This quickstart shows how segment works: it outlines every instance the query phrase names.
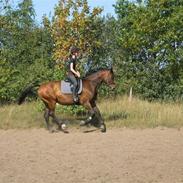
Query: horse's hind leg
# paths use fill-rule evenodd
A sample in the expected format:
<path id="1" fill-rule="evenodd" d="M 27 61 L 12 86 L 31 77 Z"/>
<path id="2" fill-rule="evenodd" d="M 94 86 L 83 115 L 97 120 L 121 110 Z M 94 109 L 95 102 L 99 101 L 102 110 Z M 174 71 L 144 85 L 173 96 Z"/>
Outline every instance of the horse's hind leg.
<path id="1" fill-rule="evenodd" d="M 64 133 L 68 133 L 68 132 L 64 130 L 62 125 L 65 123 L 60 119 L 56 117 L 58 116 L 55 115 L 55 111 L 56 103 L 55 101 L 50 101 L 49 105 L 48 103 L 49 111 L 49 116 L 53 117 L 52 118 L 52 121 L 58 125 L 58 130 L 60 130 L 64 132 Z"/>
<path id="2" fill-rule="evenodd" d="M 54 100 L 49 100 L 45 98 L 42 99 L 46 106 L 46 107 L 45 111 L 44 116 L 46 123 L 47 128 L 50 132 L 54 132 L 54 130 L 52 129 L 50 129 L 49 118 L 49 117 L 53 117 L 52 118 L 53 123 L 56 123 L 58 125 L 58 129 L 66 133 L 68 132 L 63 130 L 65 129 L 62 128 L 62 126 L 63 122 L 59 119 L 56 117 L 55 113 L 56 101 Z"/>
<path id="3" fill-rule="evenodd" d="M 52 118 L 54 123 L 55 121 L 57 125 L 60 126 L 58 120 L 54 114 L 55 108 L 55 102 L 53 102 L 49 100 L 43 99 L 43 101 L 46 107 L 44 115 L 45 123 L 46 121 L 46 126 L 49 131 L 53 132 L 50 128 L 49 119 L 50 115 Z"/>
<path id="4" fill-rule="evenodd" d="M 58 118 L 56 116 L 54 111 L 52 111 L 51 110 L 50 115 L 52 117 L 54 124 L 55 122 L 58 126 L 58 129 L 64 132 L 64 133 L 68 133 L 69 132 L 64 129 L 63 130 L 63 126 L 64 122 Z"/>
<path id="5" fill-rule="evenodd" d="M 55 112 L 56 111 L 50 111 L 50 115 L 52 118 L 53 122 L 57 124 L 59 129 L 60 131 L 61 129 L 61 127 L 62 121 L 56 117 Z"/>
<path id="6" fill-rule="evenodd" d="M 52 121 L 58 125 L 59 130 L 61 130 L 61 126 L 62 122 L 57 118 L 55 114 L 55 110 L 56 102 L 54 101 L 49 101 L 48 105 L 49 111 L 49 116 L 53 117 L 52 118 Z"/>

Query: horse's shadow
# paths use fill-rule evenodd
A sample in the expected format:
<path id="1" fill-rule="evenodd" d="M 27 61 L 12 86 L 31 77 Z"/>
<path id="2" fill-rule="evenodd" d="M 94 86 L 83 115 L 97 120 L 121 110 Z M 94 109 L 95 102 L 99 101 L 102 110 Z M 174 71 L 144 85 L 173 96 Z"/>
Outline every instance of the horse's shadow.
<path id="1" fill-rule="evenodd" d="M 86 120 L 86 116 L 80 116 L 78 117 L 74 118 L 76 119 L 69 118 L 71 119 L 66 118 L 68 119 L 65 118 L 61 120 L 66 124 L 66 125 L 68 128 L 69 129 L 71 127 L 75 127 L 79 128 L 84 129 L 83 132 L 84 133 L 88 133 L 93 132 L 99 130 L 100 124 L 99 120 L 95 117 L 92 118 L 92 120 L 90 120 L 90 122 L 86 125 L 84 127 L 80 126 L 81 121 L 85 121 Z"/>

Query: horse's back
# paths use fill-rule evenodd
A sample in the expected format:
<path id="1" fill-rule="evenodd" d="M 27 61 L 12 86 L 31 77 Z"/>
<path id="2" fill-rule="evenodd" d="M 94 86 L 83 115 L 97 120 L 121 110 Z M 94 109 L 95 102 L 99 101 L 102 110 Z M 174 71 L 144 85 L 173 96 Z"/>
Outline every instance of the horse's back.
<path id="1" fill-rule="evenodd" d="M 58 90 L 60 87 L 60 81 L 52 81 L 45 83 L 41 84 L 38 90 L 38 95 L 41 96 L 45 95 L 44 96 L 46 95 L 47 97 L 48 94 L 53 96 L 54 94 L 55 96 L 55 91 L 59 91 Z"/>

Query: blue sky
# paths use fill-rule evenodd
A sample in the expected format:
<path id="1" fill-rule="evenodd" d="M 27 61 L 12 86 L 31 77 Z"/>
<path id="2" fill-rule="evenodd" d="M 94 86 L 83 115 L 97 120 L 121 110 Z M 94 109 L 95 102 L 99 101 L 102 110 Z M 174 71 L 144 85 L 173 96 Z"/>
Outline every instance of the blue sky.
<path id="1" fill-rule="evenodd" d="M 58 3 L 58 0 L 33 0 L 34 7 L 37 15 L 36 19 L 38 20 L 36 21 L 41 21 L 41 18 L 43 14 L 46 14 L 48 16 L 50 13 L 50 11 L 52 16 L 53 14 L 53 13 L 55 5 L 56 4 Z M 116 3 L 116 0 L 88 0 L 89 6 L 92 8 L 98 6 L 104 8 L 103 14 L 106 15 L 108 13 L 112 14 L 113 16 L 114 14 L 114 9 L 112 5 Z"/>

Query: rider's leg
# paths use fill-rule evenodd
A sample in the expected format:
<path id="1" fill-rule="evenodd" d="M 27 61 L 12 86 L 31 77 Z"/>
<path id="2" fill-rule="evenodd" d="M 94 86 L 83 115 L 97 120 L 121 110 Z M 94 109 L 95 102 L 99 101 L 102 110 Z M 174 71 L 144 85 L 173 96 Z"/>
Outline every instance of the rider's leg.
<path id="1" fill-rule="evenodd" d="M 78 102 L 77 88 L 77 80 L 74 75 L 69 75 L 68 77 L 71 82 L 73 85 L 73 96 L 74 102 Z"/>

